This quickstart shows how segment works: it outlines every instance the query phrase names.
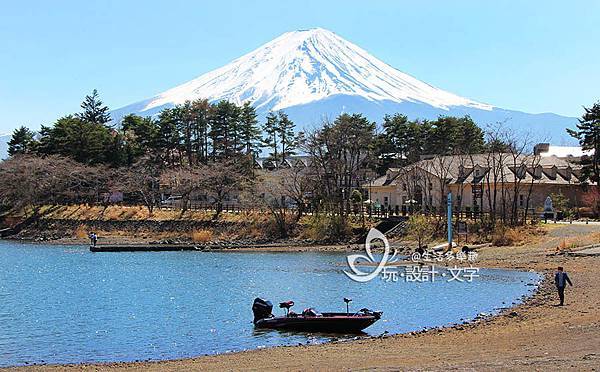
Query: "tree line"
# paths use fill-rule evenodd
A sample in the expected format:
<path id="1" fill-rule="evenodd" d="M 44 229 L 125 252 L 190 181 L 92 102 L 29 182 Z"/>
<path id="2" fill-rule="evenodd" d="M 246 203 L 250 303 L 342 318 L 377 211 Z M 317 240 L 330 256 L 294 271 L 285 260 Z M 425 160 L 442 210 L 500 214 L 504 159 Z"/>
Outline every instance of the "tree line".
<path id="1" fill-rule="evenodd" d="M 206 164 L 211 161 L 225 160 L 243 157 L 256 158 L 261 147 L 268 149 L 272 159 L 281 160 L 294 154 L 298 142 L 294 124 L 284 112 L 270 113 L 262 127 L 258 121 L 256 111 L 250 104 L 238 105 L 225 101 L 210 103 L 206 100 L 189 101 L 171 108 L 164 109 L 155 117 L 144 117 L 132 114 L 125 116 L 119 126 L 111 124 L 109 109 L 99 98 L 98 92 L 94 90 L 81 104 L 81 112 L 61 117 L 51 125 L 42 125 L 38 134 L 23 126 L 15 130 L 8 144 L 8 155 L 30 154 L 42 156 L 57 155 L 68 157 L 78 162 L 91 165 L 104 164 L 114 167 L 130 166 L 144 156 L 148 156 L 158 163 L 167 166 Z"/>
<path id="2" fill-rule="evenodd" d="M 460 159 L 470 159 L 469 155 L 486 153 L 493 164 L 501 157 L 515 167 L 526 147 L 514 137 L 501 135 L 493 131 L 484 132 L 470 117 L 440 117 L 435 120 L 411 120 L 400 114 L 385 116 L 380 127 L 360 114 L 341 114 L 333 120 L 324 120 L 320 127 L 301 133 L 295 131 L 295 125 L 284 112 L 271 112 L 260 125 L 255 109 L 250 104 L 238 105 L 225 101 L 210 103 L 206 100 L 189 101 L 163 110 L 155 117 L 125 116 L 118 127 L 111 123 L 108 109 L 95 90 L 81 103 L 81 112 L 65 116 L 36 133 L 24 127 L 15 130 L 9 144 L 10 158 L 0 164 L 0 204 L 21 208 L 67 202 L 106 203 L 105 192 L 117 189 L 132 195 L 137 202 L 146 206 L 151 214 L 165 192 L 181 196 L 183 213 L 193 200 L 199 198 L 213 205 L 217 219 L 226 200 L 233 197 L 239 203 L 270 210 L 282 234 L 308 210 L 337 218 L 333 228 L 343 230 L 347 216 L 362 202 L 360 187 L 368 177 L 383 173 L 391 166 L 404 166 L 415 163 L 424 155 L 434 156 L 441 169 L 449 165 L 440 163 L 445 155 L 465 155 Z M 595 148 L 600 140 L 600 104 L 587 110 L 573 136 L 581 140 L 585 148 Z M 255 172 L 254 163 L 262 148 L 271 160 L 282 161 L 300 153 L 308 159 L 307 166 L 278 169 L 276 178 Z M 499 198 L 495 195 L 488 195 L 491 210 L 501 210 L 503 220 L 515 219 L 517 201 L 515 195 Z M 587 167 L 590 180 L 598 179 L 598 157 L 594 156 Z M 492 173 L 490 183 L 498 183 L 504 176 Z M 489 169 L 503 169 L 491 165 Z"/>

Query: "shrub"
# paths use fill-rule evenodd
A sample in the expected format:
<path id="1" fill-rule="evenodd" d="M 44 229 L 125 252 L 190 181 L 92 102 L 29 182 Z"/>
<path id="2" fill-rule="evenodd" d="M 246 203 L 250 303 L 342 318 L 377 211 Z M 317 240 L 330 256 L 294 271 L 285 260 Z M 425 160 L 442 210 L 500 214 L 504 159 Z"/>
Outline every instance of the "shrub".
<path id="1" fill-rule="evenodd" d="M 81 225 L 80 225 L 74 230 L 73 235 L 78 238 L 80 239 L 84 239 L 88 238 L 89 231 L 87 226 L 83 224 Z"/>
<path id="2" fill-rule="evenodd" d="M 209 230 L 194 230 L 191 235 L 192 240 L 195 242 L 203 243 L 212 241 L 213 236 L 213 232 Z"/>
<path id="3" fill-rule="evenodd" d="M 494 231 L 492 235 L 492 244 L 495 246 L 510 246 L 515 244 L 519 239 L 518 233 L 513 229 L 508 228 L 504 226 L 500 225 Z"/>
<path id="4" fill-rule="evenodd" d="M 531 241 L 544 234 L 546 232 L 538 226 L 523 226 L 510 228 L 503 225 L 497 225 L 491 236 L 491 241 L 494 246 L 507 246 L 522 245 Z"/>
<path id="5" fill-rule="evenodd" d="M 433 237 L 436 230 L 435 224 L 423 215 L 415 214 L 410 217 L 408 222 L 407 231 L 407 235 L 418 243 L 418 247 L 422 247 L 431 241 Z"/>
<path id="6" fill-rule="evenodd" d="M 557 253 L 559 253 L 569 251 L 577 247 L 578 243 L 576 239 L 564 238 L 557 247 L 556 249 Z"/>
<path id="7" fill-rule="evenodd" d="M 334 216 L 315 214 L 308 220 L 306 229 L 304 234 L 306 238 L 317 241 L 334 241 L 347 240 L 351 235 L 351 229 L 346 219 L 341 216 Z"/>

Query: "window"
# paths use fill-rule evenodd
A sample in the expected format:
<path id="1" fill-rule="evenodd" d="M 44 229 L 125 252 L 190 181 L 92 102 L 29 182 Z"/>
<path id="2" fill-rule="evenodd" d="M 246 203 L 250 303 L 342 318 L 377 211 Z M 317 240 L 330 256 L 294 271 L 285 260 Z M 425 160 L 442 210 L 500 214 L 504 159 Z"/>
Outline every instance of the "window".
<path id="1" fill-rule="evenodd" d="M 384 205 L 388 205 L 389 201 L 388 197 L 386 195 L 384 198 Z"/>
<path id="2" fill-rule="evenodd" d="M 523 208 L 525 203 L 525 199 L 524 195 L 520 194 L 519 197 L 519 205 L 522 209 Z"/>

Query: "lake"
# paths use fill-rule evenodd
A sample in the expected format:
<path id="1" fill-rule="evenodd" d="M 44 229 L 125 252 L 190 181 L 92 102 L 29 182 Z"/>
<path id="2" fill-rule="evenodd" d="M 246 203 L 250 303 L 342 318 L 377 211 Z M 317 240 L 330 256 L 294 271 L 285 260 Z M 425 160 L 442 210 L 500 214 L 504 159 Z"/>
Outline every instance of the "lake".
<path id="1" fill-rule="evenodd" d="M 296 313 L 310 306 L 322 311 L 345 311 L 344 297 L 352 297 L 351 311 L 365 307 L 383 311 L 382 319 L 366 330 L 366 334 L 399 333 L 456 323 L 472 319 L 482 312 L 492 313 L 519 301 L 533 291 L 540 278 L 536 273 L 482 268 L 471 283 L 442 279 L 431 282 L 386 282 L 379 277 L 365 284 L 353 282 L 344 274 L 346 254 L 336 253 L 170 252 L 90 253 L 87 247 L 28 244 L 0 241 L 0 367 L 38 363 L 69 363 L 171 359 L 281 345 L 327 342 L 332 336 L 253 330 L 251 307 L 254 297 L 263 297 L 275 303 L 294 299 Z M 276 306 L 273 312 L 277 315 L 283 312 Z"/>

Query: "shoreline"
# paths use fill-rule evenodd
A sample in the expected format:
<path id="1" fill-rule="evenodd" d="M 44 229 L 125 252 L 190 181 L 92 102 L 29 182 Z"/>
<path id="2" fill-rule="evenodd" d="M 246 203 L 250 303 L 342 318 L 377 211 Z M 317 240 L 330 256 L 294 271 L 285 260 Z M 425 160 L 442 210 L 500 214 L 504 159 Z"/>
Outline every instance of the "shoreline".
<path id="1" fill-rule="evenodd" d="M 460 330 L 484 325 L 498 317 L 508 316 L 522 306 L 527 306 L 529 302 L 534 300 L 540 289 L 548 280 L 549 273 L 534 272 L 541 277 L 532 291 L 527 296 L 516 299 L 517 303 L 511 306 L 495 309 L 492 313 L 484 315 L 479 314 L 475 318 L 459 323 L 454 323 L 402 333 L 384 333 L 380 335 L 360 336 L 310 344 L 294 345 L 282 345 L 212 354 L 202 354 L 188 358 L 176 359 L 148 359 L 136 361 L 119 361 L 92 363 L 87 362 L 63 364 L 35 364 L 0 367 L 0 370 L 23 370 L 32 368 L 36 370 L 44 370 L 93 368 L 95 370 L 128 368 L 133 367 L 140 367 L 152 365 L 157 367 L 164 363 L 182 362 L 191 361 L 203 358 L 217 357 L 263 351 L 274 351 L 280 349 L 311 347 L 317 347 L 325 345 L 348 344 L 364 341 L 403 337 L 417 337 L 421 335 L 438 333 L 453 330 Z M 481 266 L 481 268 L 490 269 L 523 271 L 518 269 L 490 266 Z"/>
<path id="2" fill-rule="evenodd" d="M 355 252 L 363 249 L 363 245 L 354 243 L 311 243 L 288 241 L 265 243 L 259 243 L 251 244 L 242 242 L 238 243 L 228 244 L 220 242 L 212 243 L 176 243 L 172 244 L 162 243 L 152 243 L 136 241 L 124 240 L 113 240 L 114 243 L 108 243 L 98 244 L 97 247 L 110 246 L 145 246 L 153 248 L 146 250 L 138 250 L 141 251 L 156 252 L 165 251 L 180 251 L 176 249 L 168 249 L 160 250 L 155 248 L 166 247 L 164 248 L 180 247 L 184 250 L 202 252 L 271 252 L 275 253 L 290 252 L 338 252 L 342 253 L 347 252 Z M 89 248 L 90 244 L 79 239 L 58 240 L 38 241 L 34 239 L 20 239 L 0 238 L 0 242 L 19 244 L 42 244 L 50 246 L 75 246 Z M 112 252 L 96 252 L 99 253 L 114 253 Z M 194 247 L 199 247 L 196 249 L 189 249 Z"/>
<path id="3" fill-rule="evenodd" d="M 35 364 L 0 367 L 0 370 L 22 370 L 32 368 L 36 370 L 57 369 L 79 369 L 92 368 L 95 370 L 101 370 L 105 368 L 114 369 L 119 369 L 123 368 L 128 369 L 133 366 L 138 367 L 151 364 L 157 366 L 164 363 L 183 362 L 212 357 L 217 357 L 255 352 L 260 351 L 272 351 L 280 349 L 310 347 L 318 347 L 323 345 L 338 344 L 349 344 L 362 341 L 377 340 L 396 337 L 409 337 L 423 335 L 430 333 L 442 332 L 457 329 L 463 329 L 480 325 L 484 325 L 498 317 L 505 316 L 510 312 L 521 306 L 525 306 L 528 302 L 533 300 L 543 283 L 547 281 L 546 278 L 547 274 L 537 273 L 541 277 L 539 282 L 535 285 L 535 289 L 521 302 L 508 307 L 498 309 L 498 313 L 493 313 L 482 316 L 481 313 L 473 319 L 459 323 L 453 323 L 436 327 L 402 333 L 385 333 L 380 335 L 364 336 L 359 336 L 316 343 L 309 344 L 289 345 L 280 345 L 237 351 L 233 351 L 211 354 L 203 354 L 187 358 L 175 359 L 148 359 L 136 361 L 120 361 L 91 363 L 87 362 L 63 364 Z M 516 269 L 493 267 L 485 267 L 486 269 L 509 270 L 516 270 Z"/>
<path id="4" fill-rule="evenodd" d="M 317 369 L 365 369 L 376 368 L 440 370 L 450 368 L 488 370 L 500 368 L 516 369 L 525 368 L 531 369 L 564 367 L 568 369 L 591 370 L 600 363 L 600 322 L 595 313 L 600 294 L 600 286 L 596 281 L 600 261 L 597 257 L 547 256 L 549 250 L 565 237 L 554 232 L 543 242 L 532 247 L 489 247 L 481 249 L 478 267 L 535 271 L 544 276 L 537 287 L 522 303 L 502 309 L 496 314 L 459 324 L 419 331 L 393 335 L 373 336 L 363 339 L 297 346 L 283 346 L 173 360 L 133 362 L 86 363 L 65 365 L 43 365 L 11 367 L 16 370 L 69 370 L 90 368 L 96 370 L 156 370 L 205 369 L 214 370 L 231 369 L 232 365 L 239 369 L 271 369 L 280 368 L 296 370 Z M 556 297 L 552 281 L 547 279 L 556 265 L 564 265 L 575 283 L 567 295 L 567 307 L 555 307 Z M 578 229 L 570 227 L 565 229 L 568 235 Z M 577 234 L 589 233 L 588 229 L 581 229 Z"/>

